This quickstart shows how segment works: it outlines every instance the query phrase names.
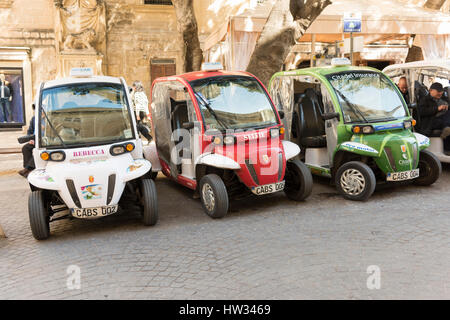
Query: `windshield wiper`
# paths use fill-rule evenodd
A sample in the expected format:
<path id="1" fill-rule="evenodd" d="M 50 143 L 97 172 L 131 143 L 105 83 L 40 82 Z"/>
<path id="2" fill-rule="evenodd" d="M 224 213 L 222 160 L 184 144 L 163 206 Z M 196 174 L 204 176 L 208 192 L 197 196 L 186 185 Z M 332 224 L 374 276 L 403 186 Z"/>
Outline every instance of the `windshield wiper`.
<path id="1" fill-rule="evenodd" d="M 41 104 L 40 107 L 41 112 L 44 114 L 44 115 L 49 125 L 53 131 L 59 139 L 61 142 L 64 148 L 68 148 L 67 147 L 60 135 L 58 133 L 49 119 L 47 114 L 43 108 Z"/>
<path id="2" fill-rule="evenodd" d="M 228 126 L 219 118 L 214 110 L 202 95 L 197 92 L 195 92 L 195 95 L 208 110 L 210 113 L 216 120 L 224 129 L 228 129 Z"/>
<path id="3" fill-rule="evenodd" d="M 349 101 L 347 97 L 341 92 L 339 90 L 335 89 L 335 90 L 341 97 L 348 106 L 352 109 L 354 113 L 359 115 L 363 120 L 365 123 L 369 123 L 369 122 L 364 116 L 360 109 L 355 105 Z"/>

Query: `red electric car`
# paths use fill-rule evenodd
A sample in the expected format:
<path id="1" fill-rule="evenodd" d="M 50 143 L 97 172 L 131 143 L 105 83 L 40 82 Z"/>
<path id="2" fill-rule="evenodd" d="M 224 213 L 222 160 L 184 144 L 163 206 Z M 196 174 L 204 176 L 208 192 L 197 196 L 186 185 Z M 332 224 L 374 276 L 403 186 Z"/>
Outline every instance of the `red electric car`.
<path id="1" fill-rule="evenodd" d="M 152 87 L 151 114 L 154 141 L 144 151 L 146 158 L 152 162 L 154 172 L 161 170 L 164 175 L 193 190 L 199 195 L 205 212 L 213 218 L 220 218 L 227 214 L 230 199 L 240 198 L 251 194 L 262 195 L 282 191 L 291 199 L 301 201 L 310 195 L 312 188 L 312 177 L 308 168 L 295 157 L 301 152 L 297 145 L 288 141 L 283 141 L 284 131 L 280 116 L 264 86 L 257 78 L 247 72 L 233 72 L 223 71 L 220 63 L 203 64 L 202 71 L 155 79 Z"/>

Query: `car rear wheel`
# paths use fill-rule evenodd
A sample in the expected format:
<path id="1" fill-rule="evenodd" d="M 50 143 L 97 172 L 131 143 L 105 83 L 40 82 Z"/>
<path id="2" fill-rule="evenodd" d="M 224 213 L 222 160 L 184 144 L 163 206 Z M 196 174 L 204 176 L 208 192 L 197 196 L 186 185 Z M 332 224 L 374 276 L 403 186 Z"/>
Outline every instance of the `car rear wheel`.
<path id="1" fill-rule="evenodd" d="M 48 205 L 46 202 L 43 191 L 34 191 L 29 195 L 28 204 L 29 218 L 31 230 L 34 238 L 37 240 L 42 240 L 47 239 L 50 235 L 49 216 L 48 209 Z"/>
<path id="2" fill-rule="evenodd" d="M 342 165 L 337 171 L 335 179 L 335 183 L 338 190 L 346 199 L 358 201 L 366 201 L 374 192 L 376 185 L 376 179 L 372 169 L 362 162 L 356 161 L 352 161 Z"/>
<path id="3" fill-rule="evenodd" d="M 202 206 L 205 212 L 211 217 L 215 219 L 224 217 L 228 213 L 229 202 L 228 195 L 225 184 L 219 176 L 215 174 L 208 174 L 203 177 L 200 181 L 199 189 Z"/>
<path id="4" fill-rule="evenodd" d="M 432 153 L 427 150 L 420 151 L 418 169 L 419 167 L 419 178 L 415 179 L 414 182 L 416 185 L 425 186 L 429 186 L 437 181 L 442 172 L 442 166 L 440 160 Z"/>
<path id="5" fill-rule="evenodd" d="M 143 224 L 147 226 L 152 226 L 156 224 L 158 220 L 158 208 L 156 188 L 154 181 L 150 179 L 142 179 L 140 184 L 139 193 L 138 197 L 140 202 L 142 218 Z"/>
<path id="6" fill-rule="evenodd" d="M 285 187 L 284 191 L 288 198 L 295 201 L 302 201 L 306 199 L 312 192 L 313 180 L 312 175 L 308 167 L 302 162 L 298 160 L 287 161 L 285 180 Z"/>

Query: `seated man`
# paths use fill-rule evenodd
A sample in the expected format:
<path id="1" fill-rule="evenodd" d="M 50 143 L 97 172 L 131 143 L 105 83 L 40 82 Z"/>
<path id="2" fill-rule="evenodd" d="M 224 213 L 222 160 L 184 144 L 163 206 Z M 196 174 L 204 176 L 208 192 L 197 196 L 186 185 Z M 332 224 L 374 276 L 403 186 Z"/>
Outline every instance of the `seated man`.
<path id="1" fill-rule="evenodd" d="M 35 169 L 35 165 L 33 155 L 33 150 L 35 146 L 34 141 L 35 140 L 30 140 L 29 142 L 24 145 L 22 149 L 23 159 L 23 165 L 24 169 L 20 170 L 19 173 L 22 176 L 26 178 L 31 171 Z M 34 135 L 35 133 L 35 116 L 33 115 L 32 119 L 31 117 L 29 128 L 28 127 L 27 135 Z M 35 110 L 35 106 L 33 103 L 32 106 L 33 111 Z"/>
<path id="2" fill-rule="evenodd" d="M 397 86 L 399 89 L 406 103 L 408 104 L 410 103 L 408 89 L 407 81 L 406 77 L 401 77 L 398 82 Z"/>

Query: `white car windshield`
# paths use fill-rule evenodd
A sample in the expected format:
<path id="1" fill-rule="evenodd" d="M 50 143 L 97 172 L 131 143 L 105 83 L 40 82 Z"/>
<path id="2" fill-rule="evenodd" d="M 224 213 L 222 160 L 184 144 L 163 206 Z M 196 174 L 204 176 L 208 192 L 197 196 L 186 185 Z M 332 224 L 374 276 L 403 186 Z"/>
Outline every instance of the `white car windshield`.
<path id="1" fill-rule="evenodd" d="M 393 120 L 407 116 L 406 109 L 400 95 L 396 90 L 393 84 L 381 73 L 370 71 L 347 71 L 328 75 L 327 78 L 334 89 L 339 100 L 344 117 L 345 123 L 358 122 L 367 122 L 386 121 Z"/>
<path id="2" fill-rule="evenodd" d="M 193 88 L 204 118 L 206 129 L 216 129 L 220 130 L 231 129 L 255 129 L 269 126 L 277 124 L 277 118 L 269 98 L 262 87 L 256 79 L 249 77 L 227 76 L 198 80 L 191 84 Z"/>
<path id="3" fill-rule="evenodd" d="M 79 84 L 72 84 L 43 90 L 42 94 L 39 123 L 40 129 L 40 146 L 45 147 L 55 147 L 78 146 L 111 143 L 134 138 L 129 110 L 123 87 L 119 84 L 101 83 L 83 83 Z"/>

